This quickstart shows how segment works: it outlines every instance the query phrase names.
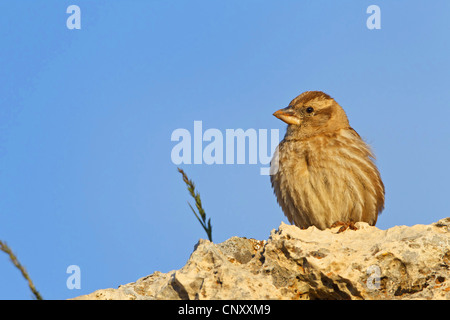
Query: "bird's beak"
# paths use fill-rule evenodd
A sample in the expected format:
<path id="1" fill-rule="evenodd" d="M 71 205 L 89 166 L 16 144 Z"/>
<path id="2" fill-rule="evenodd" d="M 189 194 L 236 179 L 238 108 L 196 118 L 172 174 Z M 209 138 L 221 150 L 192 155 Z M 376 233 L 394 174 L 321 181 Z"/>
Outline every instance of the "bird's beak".
<path id="1" fill-rule="evenodd" d="M 274 113 L 273 114 L 274 116 L 288 124 L 292 124 L 299 125 L 301 121 L 300 120 L 293 110 L 290 106 L 279 110 L 278 110 Z"/>

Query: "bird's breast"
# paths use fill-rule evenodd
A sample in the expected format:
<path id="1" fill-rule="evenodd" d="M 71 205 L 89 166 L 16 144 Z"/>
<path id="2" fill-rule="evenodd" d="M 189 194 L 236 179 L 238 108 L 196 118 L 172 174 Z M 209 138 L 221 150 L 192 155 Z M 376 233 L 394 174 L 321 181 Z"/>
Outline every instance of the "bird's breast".
<path id="1" fill-rule="evenodd" d="M 375 221 L 379 205 L 384 199 L 384 189 L 378 171 L 371 158 L 372 153 L 367 145 L 356 135 L 350 131 L 335 135 L 320 136 L 302 140 L 283 140 L 279 146 L 274 159 L 278 168 L 271 177 L 273 187 L 279 203 L 290 222 L 300 226 L 315 225 L 320 228 L 324 228 L 339 220 L 346 219 L 351 219 L 355 221 Z"/>

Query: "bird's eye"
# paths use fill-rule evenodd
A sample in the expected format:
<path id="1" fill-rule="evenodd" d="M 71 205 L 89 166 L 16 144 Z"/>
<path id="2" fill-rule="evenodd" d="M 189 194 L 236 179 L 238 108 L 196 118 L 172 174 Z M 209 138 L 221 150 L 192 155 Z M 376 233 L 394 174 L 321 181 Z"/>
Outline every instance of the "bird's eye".
<path id="1" fill-rule="evenodd" d="M 312 113 L 314 110 L 315 109 L 311 107 L 307 107 L 309 108 L 306 108 L 306 112 L 308 113 Z"/>

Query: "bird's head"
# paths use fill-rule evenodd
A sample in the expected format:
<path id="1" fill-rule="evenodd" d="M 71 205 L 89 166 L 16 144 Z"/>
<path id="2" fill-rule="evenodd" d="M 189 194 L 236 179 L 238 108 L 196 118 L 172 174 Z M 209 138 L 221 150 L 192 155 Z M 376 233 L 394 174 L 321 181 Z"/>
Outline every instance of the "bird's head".
<path id="1" fill-rule="evenodd" d="M 326 94 L 320 91 L 306 91 L 291 101 L 288 107 L 276 111 L 273 115 L 288 124 L 288 128 L 286 133 L 286 137 L 303 138 L 322 133 L 335 131 L 339 129 L 349 127 L 349 123 L 345 112 L 333 98 Z"/>

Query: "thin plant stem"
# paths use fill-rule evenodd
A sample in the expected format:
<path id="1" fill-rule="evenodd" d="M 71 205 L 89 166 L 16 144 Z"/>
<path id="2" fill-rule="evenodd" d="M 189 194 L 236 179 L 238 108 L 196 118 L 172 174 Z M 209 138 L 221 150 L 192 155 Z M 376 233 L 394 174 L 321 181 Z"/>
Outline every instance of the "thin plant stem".
<path id="1" fill-rule="evenodd" d="M 212 232 L 211 219 L 206 220 L 206 214 L 202 206 L 201 198 L 199 193 L 195 191 L 195 185 L 192 180 L 189 179 L 186 174 L 182 169 L 178 168 L 178 171 L 182 174 L 183 180 L 187 186 L 188 191 L 195 201 L 195 205 L 197 209 L 198 214 L 189 202 L 187 203 L 192 211 L 202 226 L 205 231 L 209 239 L 212 243 Z"/>
<path id="2" fill-rule="evenodd" d="M 0 240 L 0 250 L 6 253 L 9 257 L 11 261 L 15 266 L 21 273 L 23 277 L 27 280 L 29 287 L 37 300 L 43 300 L 42 296 L 40 294 L 35 287 L 28 273 L 25 268 L 19 261 L 16 256 L 12 251 L 10 247 L 4 242 Z"/>

